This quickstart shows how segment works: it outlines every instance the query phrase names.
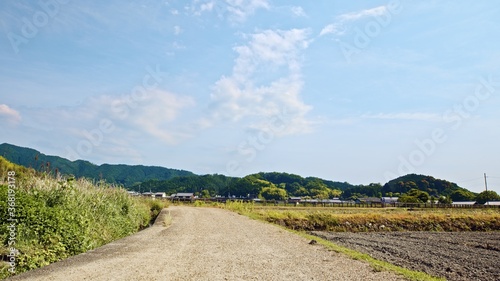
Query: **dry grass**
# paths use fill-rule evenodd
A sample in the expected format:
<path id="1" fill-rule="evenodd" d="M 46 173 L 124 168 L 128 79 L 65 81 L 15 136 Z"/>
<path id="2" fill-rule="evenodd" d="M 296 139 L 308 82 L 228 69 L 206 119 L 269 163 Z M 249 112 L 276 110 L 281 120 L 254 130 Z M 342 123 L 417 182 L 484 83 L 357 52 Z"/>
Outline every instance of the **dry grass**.
<path id="1" fill-rule="evenodd" d="M 411 210 L 403 208 L 320 208 L 313 207 L 297 209 L 293 207 L 285 208 L 278 208 L 256 207 L 253 212 L 255 217 L 296 230 L 315 230 L 349 232 L 384 231 L 487 231 L 500 230 L 500 209 L 425 209 Z"/>

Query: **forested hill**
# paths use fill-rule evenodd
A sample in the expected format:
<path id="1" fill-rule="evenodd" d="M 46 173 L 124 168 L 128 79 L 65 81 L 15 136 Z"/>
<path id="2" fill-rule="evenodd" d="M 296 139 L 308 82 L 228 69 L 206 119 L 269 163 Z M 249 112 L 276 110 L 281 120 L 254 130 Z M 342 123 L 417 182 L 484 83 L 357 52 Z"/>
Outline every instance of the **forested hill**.
<path id="1" fill-rule="evenodd" d="M 299 175 L 286 173 L 272 172 L 262 172 L 257 174 L 255 174 L 263 179 L 268 181 L 278 186 L 285 184 L 286 185 L 290 185 L 289 189 L 293 189 L 294 184 L 297 188 L 299 185 L 304 187 L 309 185 L 310 187 L 312 183 L 320 182 L 330 189 L 346 190 L 355 186 L 346 182 L 342 182 L 327 180 L 315 177 L 303 177 Z"/>
<path id="2" fill-rule="evenodd" d="M 438 197 L 447 196 L 455 201 L 469 201 L 474 199 L 476 195 L 454 183 L 424 175 L 409 174 L 390 181 L 384 185 L 377 183 L 373 183 L 366 185 L 355 185 L 345 182 L 332 181 L 314 177 L 303 177 L 299 175 L 279 172 L 262 172 L 245 176 L 241 178 L 215 174 L 211 175 L 197 175 L 188 171 L 150 166 L 134 165 L 116 165 L 104 164 L 99 166 L 83 160 L 72 161 L 56 156 L 48 156 L 33 149 L 20 147 L 8 144 L 0 144 L 0 155 L 13 163 L 34 169 L 40 172 L 60 173 L 77 177 L 85 177 L 98 180 L 103 179 L 111 183 L 121 184 L 128 189 L 143 192 L 147 191 L 172 193 L 183 192 L 194 192 L 201 196 L 257 196 L 280 199 L 295 196 L 323 199 L 338 197 L 345 199 L 354 199 L 364 197 L 399 196 L 406 194 L 411 194 L 415 197 L 423 192 L 429 196 Z"/>
<path id="3" fill-rule="evenodd" d="M 249 175 L 242 178 L 232 177 L 217 174 L 213 175 L 178 177 L 167 180 L 151 180 L 136 185 L 130 188 L 142 192 L 146 191 L 171 193 L 182 192 L 193 192 L 200 193 L 205 189 L 211 195 L 235 196 L 239 197 L 254 196 L 261 194 L 263 190 L 274 193 L 276 198 L 278 193 L 283 196 L 306 196 L 325 199 L 340 196 L 343 190 L 354 187 L 353 185 L 343 182 L 335 182 L 313 177 L 303 177 L 293 174 L 273 172 L 267 173 L 263 172 Z"/>
<path id="4" fill-rule="evenodd" d="M 96 179 L 103 179 L 109 182 L 122 184 L 125 186 L 131 186 L 137 183 L 154 179 L 161 180 L 165 180 L 180 176 L 190 176 L 195 175 L 191 172 L 187 171 L 154 166 L 128 165 L 118 164 L 120 165 L 104 164 L 99 166 L 86 161 L 80 160 L 72 161 L 56 156 L 52 156 L 46 155 L 34 149 L 21 147 L 5 143 L 0 145 L 0 156 L 2 156 L 11 162 L 25 167 L 32 168 L 38 171 L 43 171 L 55 173 L 57 172 L 67 175 L 73 175 L 76 177 L 84 177 Z"/>
<path id="5" fill-rule="evenodd" d="M 412 189 L 416 189 L 427 192 L 429 195 L 438 197 L 436 196 L 440 195 L 449 196 L 457 191 L 469 191 L 465 189 L 460 187 L 455 183 L 450 182 L 445 180 L 437 179 L 433 177 L 429 176 L 413 174 L 410 174 L 394 179 L 386 183 L 382 188 L 382 192 L 386 194 L 389 193 L 397 193 L 402 194 L 407 192 Z"/>

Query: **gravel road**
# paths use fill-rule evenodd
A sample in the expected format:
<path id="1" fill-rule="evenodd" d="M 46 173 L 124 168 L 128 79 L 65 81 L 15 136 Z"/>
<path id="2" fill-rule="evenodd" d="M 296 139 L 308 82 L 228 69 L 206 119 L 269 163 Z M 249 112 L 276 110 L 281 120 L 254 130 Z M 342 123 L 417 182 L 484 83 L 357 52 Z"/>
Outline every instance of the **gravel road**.
<path id="1" fill-rule="evenodd" d="M 350 259 L 337 253 L 329 251 L 319 245 L 310 245 L 308 240 L 269 224 L 253 220 L 241 215 L 220 209 L 173 206 L 162 211 L 161 216 L 170 213 L 173 219 L 171 227 L 165 227 L 160 223 L 161 217 L 154 226 L 133 235 L 88 252 L 45 267 L 12 277 L 8 280 L 151 280 L 376 280 L 404 280 L 400 276 L 387 272 L 375 272 L 368 264 Z"/>
<path id="2" fill-rule="evenodd" d="M 498 263 L 500 259 L 500 232 L 379 232 L 357 233 L 319 232 L 311 232 L 311 233 L 340 245 L 366 253 L 378 259 L 387 261 L 394 264 L 414 270 L 423 271 L 435 276 L 441 276 L 451 281 L 490 280 L 500 280 L 500 268 Z"/>

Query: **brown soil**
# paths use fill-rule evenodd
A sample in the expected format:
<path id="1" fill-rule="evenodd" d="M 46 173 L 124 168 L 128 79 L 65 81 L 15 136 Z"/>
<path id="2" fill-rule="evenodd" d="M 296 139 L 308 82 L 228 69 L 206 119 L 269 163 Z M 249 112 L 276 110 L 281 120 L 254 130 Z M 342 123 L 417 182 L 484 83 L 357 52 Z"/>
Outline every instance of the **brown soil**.
<path id="1" fill-rule="evenodd" d="M 423 271 L 431 275 L 444 277 L 449 280 L 500 280 L 500 268 L 498 264 L 500 260 L 500 232 L 384 232 L 355 233 L 322 232 L 316 231 L 311 233 L 340 245 L 368 254 L 377 259 L 383 260 L 413 270 Z"/>
<path id="2" fill-rule="evenodd" d="M 88 252 L 39 269 L 23 273 L 8 280 L 62 280 L 66 281 L 79 280 L 152 280 L 364 280 L 404 280 L 391 272 L 377 272 L 364 262 L 353 260 L 334 252 L 326 250 L 323 246 L 309 244 L 310 241 L 273 225 L 255 220 L 221 209 L 174 206 L 163 210 L 154 226 L 133 235 Z M 172 217 L 172 224 L 168 227 L 163 227 L 162 218 L 169 211 Z"/>

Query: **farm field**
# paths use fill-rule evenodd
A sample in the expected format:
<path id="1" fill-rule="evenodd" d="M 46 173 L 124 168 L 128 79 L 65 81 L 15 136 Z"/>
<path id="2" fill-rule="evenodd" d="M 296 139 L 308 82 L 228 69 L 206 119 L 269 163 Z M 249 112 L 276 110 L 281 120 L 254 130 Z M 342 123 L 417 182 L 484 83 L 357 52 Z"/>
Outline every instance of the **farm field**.
<path id="1" fill-rule="evenodd" d="M 500 257 L 500 232 L 377 232 L 356 233 L 313 231 L 309 233 L 340 245 L 364 253 L 368 254 L 377 259 L 386 261 L 393 264 L 413 270 L 422 271 L 432 275 L 444 277 L 448 280 L 500 280 L 500 268 L 498 264 Z"/>
<path id="2" fill-rule="evenodd" d="M 255 206 L 248 211 L 251 216 L 284 226 L 295 230 L 316 231 L 357 232 L 388 231 L 491 231 L 500 230 L 500 209 L 496 208 L 466 209 L 455 208 L 451 209 L 426 208 L 422 209 L 390 208 L 358 208 L 350 207 L 346 208 L 338 207 L 329 208 L 317 207 L 269 207 Z"/>
<path id="3" fill-rule="evenodd" d="M 500 269 L 497 263 L 500 258 L 500 209 L 420 209 L 388 208 L 336 208 L 294 207 L 257 207 L 246 209 L 247 215 L 319 237 L 340 246 L 365 254 L 382 261 L 412 270 L 420 271 L 449 280 L 500 280 Z"/>

